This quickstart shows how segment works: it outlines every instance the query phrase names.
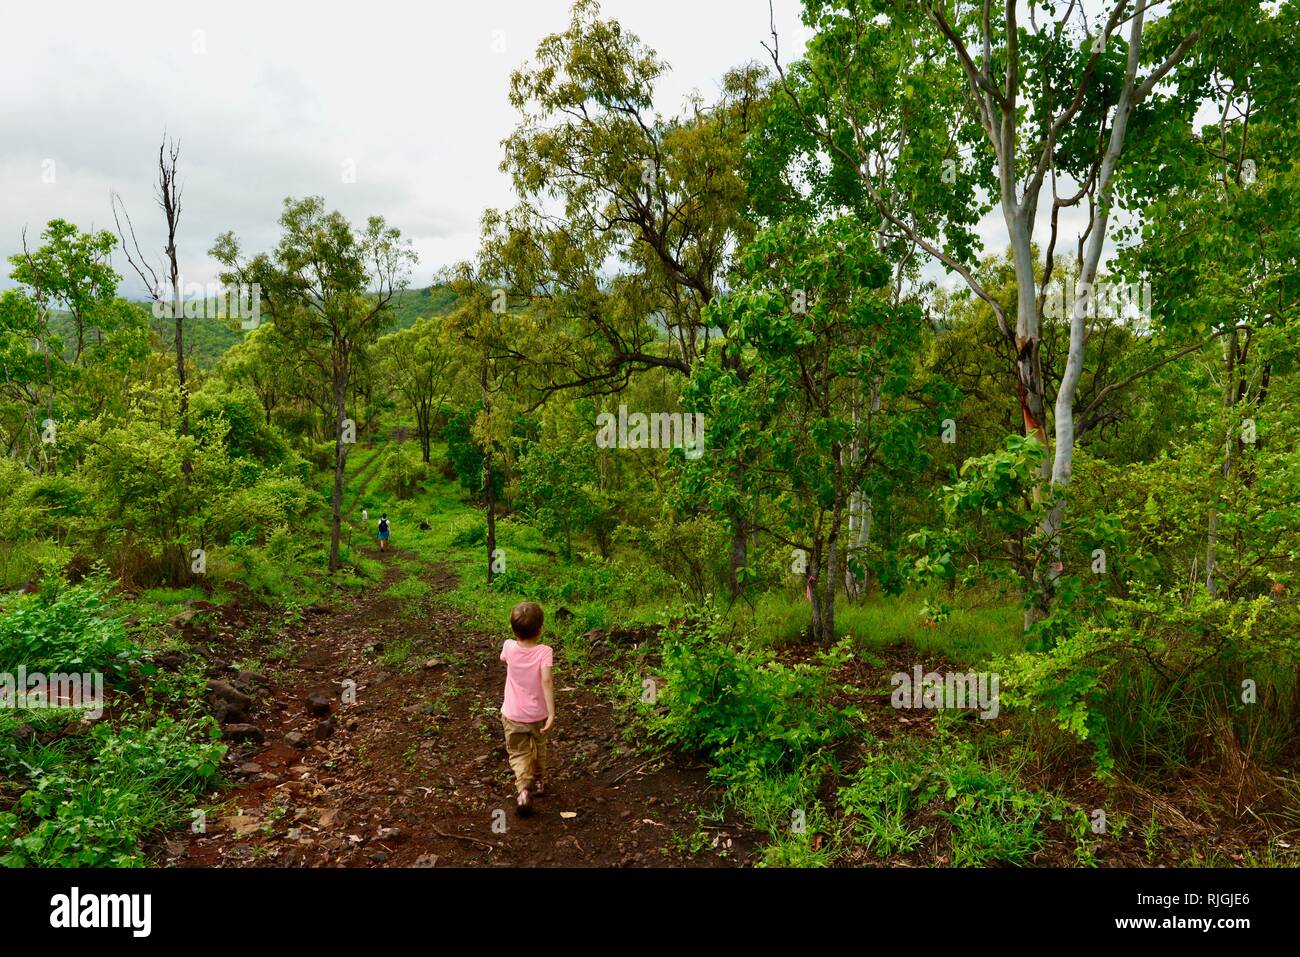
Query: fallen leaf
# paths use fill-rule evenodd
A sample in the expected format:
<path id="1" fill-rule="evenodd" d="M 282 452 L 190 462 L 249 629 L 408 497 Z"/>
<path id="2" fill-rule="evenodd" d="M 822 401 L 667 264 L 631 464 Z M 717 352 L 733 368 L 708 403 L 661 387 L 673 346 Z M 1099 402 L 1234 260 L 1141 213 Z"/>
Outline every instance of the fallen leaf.
<path id="1" fill-rule="evenodd" d="M 241 828 L 250 825 L 255 825 L 259 819 L 255 817 L 247 815 L 237 815 L 220 818 L 218 822 L 219 825 L 237 831 Z"/>
<path id="2" fill-rule="evenodd" d="M 560 817 L 568 819 L 577 817 L 577 812 L 567 811 L 560 812 Z"/>

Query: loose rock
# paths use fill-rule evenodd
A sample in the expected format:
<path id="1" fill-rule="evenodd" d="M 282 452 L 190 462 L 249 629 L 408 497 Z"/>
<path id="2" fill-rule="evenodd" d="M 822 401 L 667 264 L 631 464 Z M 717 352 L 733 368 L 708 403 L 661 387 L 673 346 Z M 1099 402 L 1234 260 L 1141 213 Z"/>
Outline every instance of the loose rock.
<path id="1" fill-rule="evenodd" d="M 247 742 L 264 743 L 266 734 L 259 728 L 249 723 L 236 723 L 226 725 L 222 731 L 223 739 L 234 742 Z"/>

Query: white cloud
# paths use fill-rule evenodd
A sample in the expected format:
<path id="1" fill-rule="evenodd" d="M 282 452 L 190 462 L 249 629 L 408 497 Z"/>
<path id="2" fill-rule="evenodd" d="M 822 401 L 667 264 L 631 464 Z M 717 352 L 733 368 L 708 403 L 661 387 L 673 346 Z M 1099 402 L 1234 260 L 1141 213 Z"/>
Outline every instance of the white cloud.
<path id="1" fill-rule="evenodd" d="M 161 250 L 160 216 L 153 202 L 157 149 L 164 130 L 180 140 L 184 208 L 180 236 L 181 267 L 188 280 L 213 281 L 216 267 L 206 253 L 217 233 L 232 228 L 250 250 L 273 245 L 283 197 L 319 194 L 354 220 L 379 212 L 411 238 L 421 258 L 412 283 L 423 286 L 440 265 L 473 255 L 482 210 L 512 202 L 507 177 L 499 171 L 500 143 L 517 121 L 508 99 L 509 74 L 530 56 L 540 37 L 567 26 L 568 0 L 406 4 L 385 0 L 360 4 L 327 0 L 308 5 L 239 1 L 217 3 L 152 0 L 127 6 L 76 0 L 54 7 L 27 4 L 7 11 L 0 56 L 0 255 L 17 253 L 24 225 L 32 242 L 49 219 L 62 216 L 84 227 L 113 228 L 109 190 L 122 193 L 147 253 Z M 763 56 L 769 18 L 767 1 L 607 0 L 602 9 L 658 50 L 674 69 L 658 93 L 665 108 L 676 107 L 692 89 L 709 96 L 728 67 Z M 798 0 L 778 0 L 776 10 L 784 53 L 794 54 L 803 44 Z M 119 256 L 127 295 L 144 292 Z M 55 183 L 40 182 L 44 160 L 55 162 Z M 344 161 L 355 162 L 356 182 L 341 182 Z"/>

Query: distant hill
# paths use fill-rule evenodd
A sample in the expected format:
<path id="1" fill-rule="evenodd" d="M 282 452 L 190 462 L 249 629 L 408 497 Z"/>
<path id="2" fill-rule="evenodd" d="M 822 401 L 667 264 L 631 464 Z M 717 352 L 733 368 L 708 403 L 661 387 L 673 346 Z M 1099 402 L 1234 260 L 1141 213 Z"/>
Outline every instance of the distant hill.
<path id="1" fill-rule="evenodd" d="M 243 334 L 238 328 L 238 320 L 200 317 L 186 320 L 184 333 L 186 354 L 201 369 L 212 369 L 226 351 L 240 341 Z M 450 313 L 458 296 L 448 288 L 439 286 L 404 290 L 395 294 L 390 304 L 391 318 L 381 332 L 386 334 L 410 327 L 420 319 Z M 153 317 L 150 301 L 138 301 L 131 304 L 148 314 L 151 329 L 159 336 L 164 349 L 170 350 L 175 336 L 171 319 Z M 71 318 L 67 313 L 55 312 L 51 318 L 52 329 L 68 343 L 72 341 L 75 335 Z"/>
<path id="2" fill-rule="evenodd" d="M 455 305 L 458 296 L 446 286 L 433 286 L 420 289 L 409 289 L 396 293 L 390 305 L 394 319 L 382 330 L 385 334 L 395 332 L 410 327 L 419 319 L 437 315 L 445 315 L 451 312 Z"/>
<path id="3" fill-rule="evenodd" d="M 229 348 L 241 341 L 242 333 L 236 328 L 238 320 L 199 317 L 186 320 L 183 328 L 186 355 L 201 369 L 211 368 Z M 140 307 L 149 312 L 151 329 L 161 338 L 164 348 L 171 351 L 174 340 L 174 323 L 170 318 L 154 318 L 149 303 L 139 303 Z"/>

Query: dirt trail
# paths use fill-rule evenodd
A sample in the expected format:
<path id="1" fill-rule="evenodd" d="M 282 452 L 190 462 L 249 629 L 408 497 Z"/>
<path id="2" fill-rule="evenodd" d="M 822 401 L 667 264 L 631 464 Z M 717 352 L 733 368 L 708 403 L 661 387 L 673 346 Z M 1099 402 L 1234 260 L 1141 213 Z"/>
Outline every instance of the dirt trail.
<path id="1" fill-rule="evenodd" d="M 698 812 L 718 804 L 704 769 L 672 756 L 654 758 L 630 748 L 620 734 L 610 702 L 556 660 L 557 725 L 552 734 L 548 791 L 531 817 L 516 817 L 499 716 L 503 668 L 497 657 L 503 635 L 474 633 L 457 613 L 436 602 L 399 601 L 383 594 L 400 577 L 391 552 L 374 554 L 390 564 L 384 581 L 355 599 L 340 599 L 332 609 L 312 609 L 304 621 L 269 640 L 290 645 L 293 660 L 261 672 L 268 684 L 251 719 L 265 734 L 265 744 L 232 744 L 224 770 L 236 784 L 212 800 L 224 809 L 207 817 L 205 833 L 184 832 L 167 841 L 162 855 L 181 866 L 730 866 L 749 864 L 754 851 L 752 836 L 739 827 L 709 827 L 693 855 L 686 849 L 700 828 Z M 323 718 L 312 714 L 307 699 L 316 692 L 330 699 L 332 735 L 316 737 Z M 444 569 L 425 577 L 436 593 L 455 583 Z M 388 655 L 410 642 L 411 650 L 404 664 L 384 664 Z M 355 682 L 355 704 L 342 703 L 347 681 Z M 294 731 L 307 739 L 292 745 Z"/>

